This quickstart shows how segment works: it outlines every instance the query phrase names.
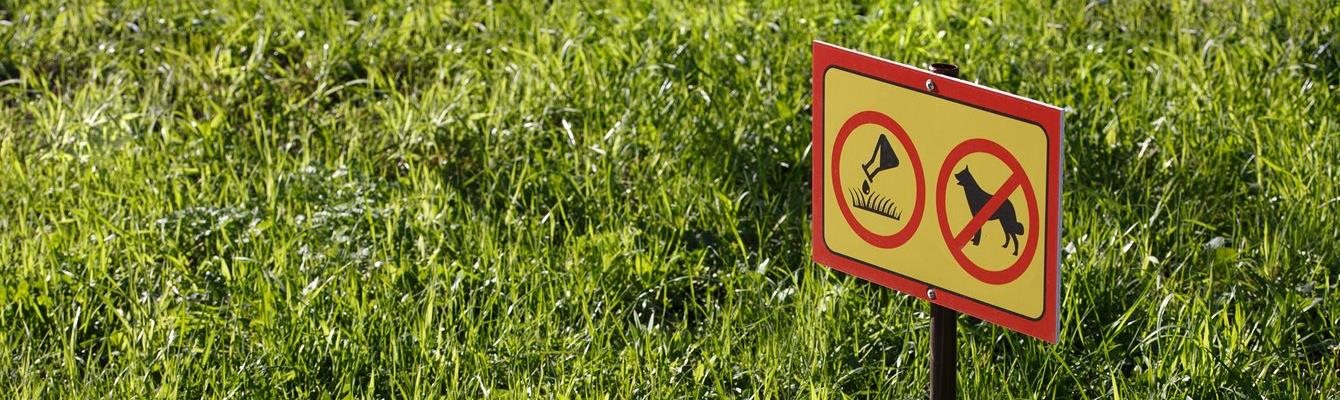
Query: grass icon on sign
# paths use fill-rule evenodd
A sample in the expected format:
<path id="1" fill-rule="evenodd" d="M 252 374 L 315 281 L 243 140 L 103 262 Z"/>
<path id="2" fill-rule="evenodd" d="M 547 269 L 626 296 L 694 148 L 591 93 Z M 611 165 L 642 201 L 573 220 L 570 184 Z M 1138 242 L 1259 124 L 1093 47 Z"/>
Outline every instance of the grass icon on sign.
<path id="1" fill-rule="evenodd" d="M 856 208 L 871 212 L 886 217 L 896 220 L 901 220 L 901 212 L 896 206 L 894 201 L 878 194 L 868 193 L 861 193 L 852 188 L 848 193 L 852 198 L 852 206 Z"/>

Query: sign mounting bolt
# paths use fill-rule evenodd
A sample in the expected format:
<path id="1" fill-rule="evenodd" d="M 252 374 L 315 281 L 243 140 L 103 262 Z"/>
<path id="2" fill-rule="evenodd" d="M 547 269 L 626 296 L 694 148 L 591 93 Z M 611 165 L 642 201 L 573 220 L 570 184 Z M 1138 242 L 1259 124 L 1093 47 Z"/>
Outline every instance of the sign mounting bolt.
<path id="1" fill-rule="evenodd" d="M 936 91 L 936 86 L 933 80 L 931 79 L 927 79 L 925 83 L 926 88 L 927 90 L 932 92 Z"/>
<path id="2" fill-rule="evenodd" d="M 927 297 L 931 300 L 935 300 L 936 298 L 936 290 L 933 288 L 931 288 L 927 290 Z"/>

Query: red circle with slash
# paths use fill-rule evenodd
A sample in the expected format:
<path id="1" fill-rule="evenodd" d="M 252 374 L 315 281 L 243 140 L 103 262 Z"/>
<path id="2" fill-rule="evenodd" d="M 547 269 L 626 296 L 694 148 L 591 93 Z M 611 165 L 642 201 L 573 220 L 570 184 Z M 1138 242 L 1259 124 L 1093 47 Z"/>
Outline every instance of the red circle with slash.
<path id="1" fill-rule="evenodd" d="M 1027 269 L 1034 256 L 1038 241 L 1039 223 L 1039 211 L 1034 189 L 1018 160 L 1001 145 L 985 139 L 969 139 L 958 145 L 950 152 L 940 170 L 937 182 L 936 204 L 940 229 L 951 254 L 963 269 L 981 282 L 996 285 L 1009 283 L 1019 278 Z M 1029 213 L 1026 235 L 1028 236 L 1021 257 L 1007 268 L 997 271 L 988 270 L 975 263 L 964 254 L 963 250 L 975 232 L 981 229 L 990 218 L 1016 190 L 1024 190 Z M 966 226 L 957 232 L 951 231 L 946 210 L 947 184 L 955 166 L 965 157 L 975 153 L 984 153 L 1001 160 L 1012 173 L 999 188 L 992 192 L 992 196 Z"/>
<path id="2" fill-rule="evenodd" d="M 880 248 L 895 248 L 907 242 L 915 231 L 921 220 L 925 203 L 925 180 L 921 160 L 917 151 L 907 133 L 888 115 L 874 111 L 862 111 L 846 120 L 835 138 L 830 174 L 832 175 L 833 189 L 840 209 L 849 226 L 866 242 Z M 848 137 L 855 129 L 868 124 L 873 124 L 884 128 L 897 138 L 907 154 L 915 176 L 916 196 L 913 211 L 906 225 L 901 229 L 889 235 L 881 235 L 871 231 L 857 221 L 847 202 L 841 186 L 840 167 L 843 148 Z"/>

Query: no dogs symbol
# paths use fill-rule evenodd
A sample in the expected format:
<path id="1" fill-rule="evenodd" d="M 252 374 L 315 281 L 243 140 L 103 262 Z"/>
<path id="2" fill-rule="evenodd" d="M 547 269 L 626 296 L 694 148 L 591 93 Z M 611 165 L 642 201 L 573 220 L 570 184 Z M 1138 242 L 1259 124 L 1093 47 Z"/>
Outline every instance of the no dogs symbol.
<path id="1" fill-rule="evenodd" d="M 985 283 L 996 285 L 1009 283 L 1018 279 L 1028 268 L 1037 248 L 1040 215 L 1035 191 L 1018 160 L 1001 145 L 985 139 L 969 139 L 953 148 L 940 168 L 936 189 L 936 208 L 940 229 L 949 251 L 960 266 L 973 277 Z M 1003 243 L 998 246 L 983 244 L 984 236 Z M 1020 249 L 1020 237 L 1024 239 Z"/>

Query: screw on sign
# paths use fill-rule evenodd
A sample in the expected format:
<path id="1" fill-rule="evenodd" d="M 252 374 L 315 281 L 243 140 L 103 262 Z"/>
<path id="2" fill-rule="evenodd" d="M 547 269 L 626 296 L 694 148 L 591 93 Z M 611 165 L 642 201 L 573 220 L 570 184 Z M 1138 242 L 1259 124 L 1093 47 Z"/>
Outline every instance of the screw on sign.
<path id="1" fill-rule="evenodd" d="M 1018 160 L 999 144 L 985 139 L 970 139 L 952 149 L 942 166 L 937 181 L 936 206 L 940 229 L 951 254 L 962 268 L 976 279 L 986 283 L 998 285 L 1014 281 L 1028 268 L 1035 254 L 1038 243 L 1039 209 L 1034 189 Z M 975 245 L 979 244 L 981 231 L 990 220 L 997 220 L 1005 237 L 1007 247 L 1012 241 L 1015 246 L 1014 255 L 1018 255 L 1018 237 L 1021 233 L 1027 237 L 1021 256 L 1007 268 L 997 271 L 985 269 L 966 255 L 963 250 L 970 241 Z M 1008 169 L 1010 174 L 1001 187 L 992 192 L 987 192 L 979 186 L 967 167 L 954 174 L 954 169 L 965 157 L 975 153 L 985 153 L 1001 161 Z M 962 187 L 973 216 L 966 225 L 956 230 L 951 227 L 946 209 L 950 173 L 956 176 L 957 185 Z M 1028 224 L 1019 222 L 1012 203 L 1008 199 L 1016 190 L 1023 190 L 1027 206 Z"/>

